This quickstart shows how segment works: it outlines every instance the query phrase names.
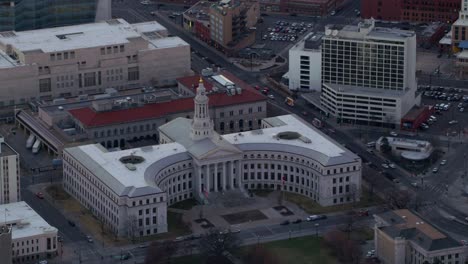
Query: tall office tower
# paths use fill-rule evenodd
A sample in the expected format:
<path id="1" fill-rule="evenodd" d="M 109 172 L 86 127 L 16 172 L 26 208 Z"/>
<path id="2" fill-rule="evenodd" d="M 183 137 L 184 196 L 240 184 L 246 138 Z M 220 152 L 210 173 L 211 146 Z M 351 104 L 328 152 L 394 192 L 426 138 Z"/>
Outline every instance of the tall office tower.
<path id="1" fill-rule="evenodd" d="M 322 41 L 322 82 L 321 105 L 341 121 L 383 124 L 398 124 L 403 116 L 415 105 L 420 103 L 420 97 L 416 93 L 417 88 L 416 75 L 416 36 L 414 32 L 395 29 L 381 28 L 375 27 L 374 20 L 367 20 L 356 26 L 349 25 L 339 29 L 335 27 L 328 26 Z"/>
<path id="2" fill-rule="evenodd" d="M 12 203 L 20 201 L 20 189 L 19 160 L 19 156 L 17 152 L 12 149 L 9 145 L 5 143 L 3 137 L 0 137 L 0 200 L 0 204 L 5 204 Z"/>
<path id="3" fill-rule="evenodd" d="M 77 24 L 88 23 L 103 20 L 111 19 L 111 0 L 59 0 L 55 1 L 51 0 L 0 0 L 0 31 L 4 31 L 13 30 L 17 31 L 28 30 Z"/>
<path id="4" fill-rule="evenodd" d="M 12 228 L 7 225 L 4 224 L 0 226 L 0 257 L 2 261 L 2 263 L 7 264 L 11 264 L 12 262 Z"/>

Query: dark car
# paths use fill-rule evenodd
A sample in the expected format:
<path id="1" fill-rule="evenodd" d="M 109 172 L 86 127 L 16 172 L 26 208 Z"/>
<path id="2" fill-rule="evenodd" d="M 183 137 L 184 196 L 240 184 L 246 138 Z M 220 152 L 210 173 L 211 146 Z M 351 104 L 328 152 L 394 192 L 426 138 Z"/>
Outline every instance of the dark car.
<path id="1" fill-rule="evenodd" d="M 295 220 L 291 223 L 296 224 L 301 223 L 303 221 L 301 219 L 297 219 Z"/>
<path id="2" fill-rule="evenodd" d="M 362 209 L 360 210 L 356 213 L 360 216 L 369 216 L 369 210 L 367 209 Z"/>
<path id="3" fill-rule="evenodd" d="M 68 222 L 70 226 L 75 227 L 76 226 L 75 222 L 71 221 L 73 220 L 68 220 Z"/>
<path id="4" fill-rule="evenodd" d="M 286 220 L 282 222 L 281 221 L 280 225 L 289 225 L 290 223 L 290 221 L 288 220 Z"/>

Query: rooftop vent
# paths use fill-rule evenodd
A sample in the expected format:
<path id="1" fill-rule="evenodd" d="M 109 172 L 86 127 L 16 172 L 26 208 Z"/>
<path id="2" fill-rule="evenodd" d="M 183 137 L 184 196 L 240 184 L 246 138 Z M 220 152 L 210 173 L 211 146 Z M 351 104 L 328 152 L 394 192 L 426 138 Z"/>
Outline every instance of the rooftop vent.
<path id="1" fill-rule="evenodd" d="M 119 161 L 127 165 L 128 164 L 139 164 L 145 161 L 145 159 L 144 158 L 140 156 L 136 156 L 132 154 L 133 155 L 125 156 L 120 158 Z"/>
<path id="2" fill-rule="evenodd" d="M 11 31 L 8 31 L 0 33 L 1 36 L 4 37 L 14 37 L 16 36 L 15 32 Z"/>
<path id="3" fill-rule="evenodd" d="M 135 171 L 136 170 L 136 166 L 135 165 L 130 163 L 126 163 L 125 165 L 127 169 L 131 171 Z"/>
<path id="4" fill-rule="evenodd" d="M 117 19 L 113 19 L 105 21 L 110 25 L 117 25 L 122 23 Z"/>
<path id="5" fill-rule="evenodd" d="M 277 138 L 285 140 L 292 140 L 299 139 L 301 136 L 302 135 L 296 132 L 290 131 L 284 131 L 286 132 L 281 132 L 276 135 Z"/>

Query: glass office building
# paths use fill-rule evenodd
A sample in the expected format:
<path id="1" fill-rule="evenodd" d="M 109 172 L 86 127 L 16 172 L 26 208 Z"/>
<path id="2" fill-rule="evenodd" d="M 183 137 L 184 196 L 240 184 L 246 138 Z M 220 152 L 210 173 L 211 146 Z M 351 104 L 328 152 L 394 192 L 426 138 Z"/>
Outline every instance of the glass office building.
<path id="1" fill-rule="evenodd" d="M 110 19 L 110 0 L 0 0 L 0 31 L 5 31 L 12 30 L 19 31 L 70 25 L 94 22 L 97 20 Z"/>

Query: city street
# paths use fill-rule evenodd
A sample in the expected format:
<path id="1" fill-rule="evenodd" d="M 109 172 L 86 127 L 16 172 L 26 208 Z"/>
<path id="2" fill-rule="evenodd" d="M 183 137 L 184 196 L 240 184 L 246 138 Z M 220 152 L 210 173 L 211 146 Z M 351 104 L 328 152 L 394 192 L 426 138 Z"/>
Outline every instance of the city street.
<path id="1" fill-rule="evenodd" d="M 155 19 L 164 26 L 171 32 L 180 37 L 190 44 L 193 50 L 200 52 L 202 56 L 207 57 L 221 66 L 252 85 L 262 85 L 257 78 L 260 77 L 235 67 L 229 62 L 225 56 L 209 47 L 204 43 L 196 39 L 188 33 L 172 23 L 167 19 L 158 16 L 154 17 L 149 14 L 148 10 L 136 5 L 126 7 L 127 13 L 118 13 L 125 19 L 129 12 L 138 14 L 141 21 Z M 331 136 L 339 142 L 344 144 L 354 152 L 369 161 L 375 164 L 381 164 L 384 160 L 367 152 L 362 143 L 358 142 L 352 135 L 345 132 L 341 132 L 334 121 L 330 119 L 330 123 L 326 126 L 332 126 L 337 128 L 335 133 Z M 292 17 L 296 21 L 317 21 L 314 25 L 314 29 L 323 29 L 325 25 L 334 23 L 339 24 L 344 24 L 357 20 L 356 16 L 350 18 L 350 14 L 359 7 L 358 1 L 353 1 L 351 5 L 342 10 L 335 15 L 322 19 L 317 19 L 305 17 Z M 275 96 L 275 102 L 270 102 L 272 103 L 300 116 L 304 110 L 312 114 L 311 110 L 302 100 L 297 100 L 295 108 L 287 107 L 282 103 L 285 97 L 280 93 L 273 91 L 269 92 Z M 455 222 L 449 225 L 445 222 L 446 218 L 436 213 L 432 213 L 431 218 L 440 228 L 468 237 L 468 228 L 459 232 L 460 228 Z M 395 169 L 392 173 L 397 178 L 401 179 L 401 184 L 410 189 L 413 179 L 409 179 L 409 173 Z M 454 216 L 460 219 L 464 219 L 465 215 L 449 206 L 444 206 L 444 209 Z M 430 80 L 435 84 L 440 81 L 444 86 L 457 86 L 461 82 L 455 80 L 451 82 L 441 81 L 441 79 L 434 78 Z M 440 201 L 439 197 L 435 195 L 427 197 L 428 201 Z M 420 77 L 419 81 L 422 85 L 430 78 Z M 415 190 L 415 192 L 424 197 L 426 192 L 423 190 Z M 284 16 L 269 16 L 279 20 L 286 19 Z M 306 120 L 311 122 L 314 115 L 309 115 Z M 386 181 L 387 179 L 379 174 L 380 180 Z"/>

